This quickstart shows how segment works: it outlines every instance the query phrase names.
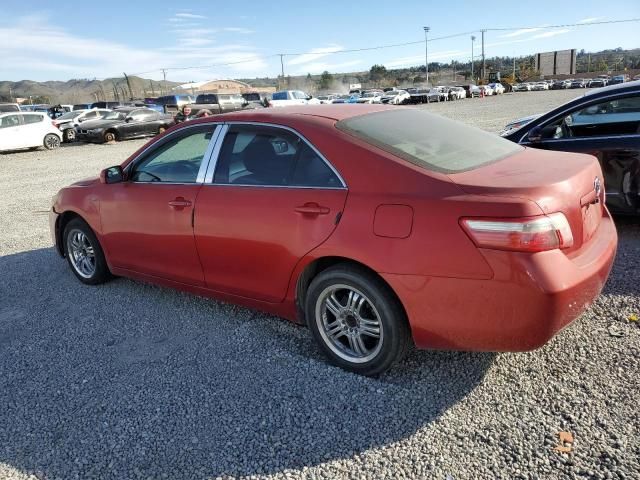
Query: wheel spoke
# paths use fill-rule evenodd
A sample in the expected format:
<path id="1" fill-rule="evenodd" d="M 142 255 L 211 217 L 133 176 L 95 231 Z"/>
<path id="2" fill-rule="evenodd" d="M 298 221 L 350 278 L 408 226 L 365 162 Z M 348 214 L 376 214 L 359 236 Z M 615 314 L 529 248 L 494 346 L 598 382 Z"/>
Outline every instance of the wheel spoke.
<path id="1" fill-rule="evenodd" d="M 344 334 L 343 328 L 342 324 L 338 321 L 336 319 L 336 321 L 332 323 L 327 325 L 326 330 L 328 336 L 332 337 L 337 338 L 342 335 L 337 335 L 340 334 Z"/>
<path id="2" fill-rule="evenodd" d="M 361 334 L 369 336 L 375 338 L 379 338 L 380 334 L 380 330 L 379 327 L 373 327 L 375 326 L 361 324 L 360 326 L 360 330 Z"/>
<path id="3" fill-rule="evenodd" d="M 326 307 L 333 315 L 337 317 L 339 315 L 340 311 L 343 307 L 342 306 L 335 295 L 335 293 L 333 293 L 326 299 L 325 304 Z"/>
<path id="4" fill-rule="evenodd" d="M 346 309 L 350 310 L 351 312 L 355 312 L 356 310 L 356 306 L 360 298 L 361 298 L 360 295 L 352 290 L 350 290 L 349 293 L 346 305 Z"/>

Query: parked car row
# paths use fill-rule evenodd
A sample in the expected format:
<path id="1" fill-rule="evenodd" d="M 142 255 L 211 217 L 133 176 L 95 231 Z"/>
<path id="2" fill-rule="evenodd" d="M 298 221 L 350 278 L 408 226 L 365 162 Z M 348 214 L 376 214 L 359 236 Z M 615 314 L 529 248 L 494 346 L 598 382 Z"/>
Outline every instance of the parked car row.
<path id="1" fill-rule="evenodd" d="M 532 91 L 567 89 L 580 88 L 598 88 L 628 82 L 629 78 L 628 75 L 619 75 L 611 77 L 608 75 L 600 75 L 594 78 L 587 78 L 553 79 L 542 80 L 535 82 L 524 82 L 513 85 L 513 92 Z"/>

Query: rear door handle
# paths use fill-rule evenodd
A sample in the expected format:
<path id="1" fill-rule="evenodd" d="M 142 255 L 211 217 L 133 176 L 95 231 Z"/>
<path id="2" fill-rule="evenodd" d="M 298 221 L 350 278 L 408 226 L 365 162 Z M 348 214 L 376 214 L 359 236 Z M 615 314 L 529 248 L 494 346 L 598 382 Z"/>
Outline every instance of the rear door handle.
<path id="1" fill-rule="evenodd" d="M 327 215 L 331 210 L 327 207 L 321 206 L 316 203 L 310 202 L 295 208 L 296 212 L 308 215 Z"/>
<path id="2" fill-rule="evenodd" d="M 177 209 L 182 209 L 186 207 L 192 206 L 192 202 L 182 197 L 177 197 L 177 198 L 173 200 L 168 202 L 169 206 L 170 206 Z"/>

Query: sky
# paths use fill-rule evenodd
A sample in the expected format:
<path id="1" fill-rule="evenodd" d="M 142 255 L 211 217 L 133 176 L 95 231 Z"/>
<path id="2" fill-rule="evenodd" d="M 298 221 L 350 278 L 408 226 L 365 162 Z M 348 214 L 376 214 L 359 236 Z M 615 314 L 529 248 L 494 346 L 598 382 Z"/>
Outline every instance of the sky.
<path id="1" fill-rule="evenodd" d="M 471 56 L 471 34 L 476 36 L 474 54 L 478 60 L 481 49 L 479 29 L 514 28 L 502 31 L 488 31 L 485 35 L 486 57 L 497 55 L 521 56 L 540 52 L 573 48 L 594 51 L 611 48 L 640 48 L 640 22 L 603 25 L 592 24 L 600 21 L 640 18 L 640 0 L 599 0 L 524 2 L 444 1 L 406 0 L 399 2 L 369 0 L 365 2 L 325 0 L 316 7 L 302 6 L 310 2 L 281 0 L 277 2 L 201 0 L 108 1 L 59 2 L 26 0 L 0 0 L 0 80 L 66 80 L 74 78 L 105 78 L 119 76 L 124 72 L 158 80 L 163 78 L 164 67 L 167 80 L 183 82 L 228 78 L 251 78 L 277 75 L 281 72 L 280 53 L 285 53 L 284 70 L 286 75 L 318 74 L 326 70 L 333 73 L 368 70 L 374 63 L 394 68 L 424 64 L 424 26 L 430 26 L 429 61 L 469 63 Z M 419 41 L 415 44 L 360 52 L 342 52 L 346 50 Z M 581 24 L 557 29 L 549 25 Z M 464 35 L 446 39 L 437 38 L 460 33 Z"/>

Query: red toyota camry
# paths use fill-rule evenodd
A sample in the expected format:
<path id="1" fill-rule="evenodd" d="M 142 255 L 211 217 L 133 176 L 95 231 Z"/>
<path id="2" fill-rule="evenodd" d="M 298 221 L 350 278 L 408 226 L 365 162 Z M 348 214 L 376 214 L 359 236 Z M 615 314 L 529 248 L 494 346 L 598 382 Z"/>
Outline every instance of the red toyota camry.
<path id="1" fill-rule="evenodd" d="M 61 190 L 54 200 L 50 221 L 56 247 L 80 282 L 97 285 L 116 275 L 165 285 L 267 311 L 308 326 L 320 347 L 333 364 L 364 375 L 380 374 L 402 358 L 412 343 L 421 348 L 503 351 L 521 351 L 539 347 L 578 316 L 597 297 L 610 272 L 617 245 L 616 229 L 604 204 L 602 173 L 596 158 L 586 155 L 530 150 L 496 136 L 416 109 L 380 106 L 326 105 L 248 111 L 207 118 L 175 127 L 148 143 L 120 165 L 102 171 L 99 178 L 82 181 Z"/>

